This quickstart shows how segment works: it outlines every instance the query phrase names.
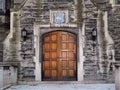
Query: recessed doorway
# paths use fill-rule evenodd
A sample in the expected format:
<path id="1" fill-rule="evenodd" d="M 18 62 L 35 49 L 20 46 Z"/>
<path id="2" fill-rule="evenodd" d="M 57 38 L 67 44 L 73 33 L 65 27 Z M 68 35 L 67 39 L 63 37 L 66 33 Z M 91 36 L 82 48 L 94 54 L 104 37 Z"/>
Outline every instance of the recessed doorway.
<path id="1" fill-rule="evenodd" d="M 74 34 L 70 32 L 58 31 L 53 31 L 55 32 L 50 32 L 43 35 L 42 36 L 42 80 L 45 81 L 76 81 L 77 79 L 77 38 L 76 34 Z"/>

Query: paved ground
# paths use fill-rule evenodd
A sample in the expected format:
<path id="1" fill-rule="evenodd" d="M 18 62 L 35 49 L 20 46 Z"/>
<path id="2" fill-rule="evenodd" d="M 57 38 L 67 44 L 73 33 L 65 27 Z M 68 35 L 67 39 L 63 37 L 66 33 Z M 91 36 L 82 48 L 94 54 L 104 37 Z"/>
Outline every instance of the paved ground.
<path id="1" fill-rule="evenodd" d="M 30 86 L 28 85 L 21 85 L 13 86 L 8 89 L 5 90 L 115 90 L 115 85 L 113 84 L 41 84 L 39 85 Z"/>

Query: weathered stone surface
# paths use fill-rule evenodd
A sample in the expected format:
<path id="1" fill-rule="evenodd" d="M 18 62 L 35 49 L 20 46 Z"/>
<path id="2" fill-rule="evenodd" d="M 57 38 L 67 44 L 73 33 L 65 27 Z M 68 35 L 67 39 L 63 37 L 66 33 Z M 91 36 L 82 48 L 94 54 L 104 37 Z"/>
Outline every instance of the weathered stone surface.
<path id="1" fill-rule="evenodd" d="M 33 35 L 33 26 L 35 21 L 41 21 L 41 23 L 50 23 L 50 10 L 53 9 L 69 9 L 69 13 L 72 14 L 74 13 L 72 12 L 74 12 L 72 8 L 73 8 L 73 5 L 70 3 L 60 3 L 62 4 L 57 3 L 53 2 L 55 3 L 47 3 L 47 2 L 41 5 L 41 11 L 38 7 L 40 6 L 37 6 L 37 2 L 34 1 L 36 0 L 31 0 L 27 1 L 25 5 L 22 7 L 20 17 L 20 26 L 21 28 L 25 28 L 27 31 L 27 36 L 26 41 L 21 43 L 21 55 L 23 58 L 23 60 L 21 64 L 22 66 L 21 72 L 23 73 L 20 74 L 21 80 L 22 80 L 26 78 L 28 79 L 33 78 L 31 79 L 35 78 L 34 76 L 34 72 L 35 66 L 33 59 L 34 54 L 34 50 L 33 46 L 34 48 Z M 69 17 L 71 18 L 70 22 L 74 22 L 75 21 L 73 17 Z M 34 68 L 30 68 L 33 67 L 34 67 Z M 30 63 L 32 64 L 29 64 Z"/>
<path id="2" fill-rule="evenodd" d="M 120 47 L 120 8 L 119 7 L 115 7 L 117 8 L 114 8 L 114 10 L 109 11 L 108 17 L 108 21 L 109 29 L 110 33 L 114 40 L 115 46 L 114 45 L 115 49 L 115 59 L 118 61 L 120 61 L 120 51 L 119 53 Z"/>
<path id="3" fill-rule="evenodd" d="M 64 2 L 60 3 L 56 2 L 51 3 L 45 2 L 47 3 L 42 3 L 40 7 L 37 6 L 37 4 L 36 0 L 27 0 L 27 1 L 20 11 L 20 27 L 21 29 L 25 28 L 27 31 L 27 36 L 25 41 L 22 41 L 21 39 L 21 45 L 20 43 L 21 48 L 20 49 L 21 56 L 20 63 L 21 61 L 21 66 L 19 74 L 20 76 L 20 80 L 35 80 L 35 63 L 33 59 L 34 53 L 34 36 L 33 32 L 34 28 L 34 24 L 36 21 L 40 21 L 40 23 L 46 23 L 50 24 L 50 10 L 54 10 L 52 9 L 59 10 L 57 9 L 61 10 L 68 9 L 69 11 L 69 19 L 70 17 L 69 23 L 76 23 L 75 8 L 74 2 L 72 2 L 70 0 L 65 0 L 70 2 L 68 3 Z M 95 40 L 93 43 L 91 33 L 93 28 L 95 28 L 97 23 L 95 18 L 96 18 L 97 9 L 92 3 L 90 0 L 85 0 L 85 6 L 86 10 L 84 11 L 85 17 L 82 18 L 85 23 L 85 43 L 84 54 L 85 58 L 84 63 L 84 80 L 87 81 L 91 80 L 92 81 L 96 81 L 113 82 L 114 77 L 113 79 L 112 71 L 107 73 L 108 74 L 103 74 L 100 72 L 100 68 L 99 65 L 101 64 L 99 60 L 99 56 L 97 43 Z M 108 18 L 109 16 L 109 29 L 110 33 L 114 39 L 115 43 L 116 51 L 116 60 L 119 60 L 120 56 L 119 57 L 120 52 L 119 51 L 120 34 L 119 27 L 120 22 L 119 12 L 118 14 L 119 9 L 117 9 L 113 12 L 110 12 Z M 41 33 L 45 32 L 45 29 L 47 28 L 39 28 L 41 29 Z M 73 28 L 75 32 L 79 32 L 77 30 Z M 50 30 L 51 32 L 52 28 L 49 28 Z M 93 44 L 95 44 L 94 48 L 93 45 Z M 67 29 L 68 27 L 70 31 L 70 29 L 68 26 Z M 19 36 L 20 38 L 20 35 Z"/>
<path id="4" fill-rule="evenodd" d="M 97 22 L 95 18 L 96 18 L 97 8 L 92 4 L 90 0 L 85 0 L 85 5 L 86 9 L 85 14 L 86 12 L 86 21 L 85 19 L 86 26 L 85 24 L 86 31 L 85 29 L 86 33 L 85 32 L 86 36 L 86 40 L 85 40 L 86 42 L 84 52 L 85 57 L 84 66 L 85 73 L 84 75 L 84 79 L 87 81 L 91 80 L 94 81 L 100 81 L 109 82 L 113 82 L 114 80 L 113 74 L 110 72 L 109 72 L 106 74 L 102 74 L 100 71 L 100 64 L 101 64 L 99 60 L 99 52 L 97 44 L 97 41 L 95 41 L 95 45 L 96 44 L 94 48 L 93 46 L 94 42 L 92 40 L 92 34 L 91 36 L 92 29 L 96 27 L 97 26 Z M 114 21 L 115 24 L 112 26 L 115 26 L 116 22 Z M 112 76 L 112 80 L 111 78 Z"/>

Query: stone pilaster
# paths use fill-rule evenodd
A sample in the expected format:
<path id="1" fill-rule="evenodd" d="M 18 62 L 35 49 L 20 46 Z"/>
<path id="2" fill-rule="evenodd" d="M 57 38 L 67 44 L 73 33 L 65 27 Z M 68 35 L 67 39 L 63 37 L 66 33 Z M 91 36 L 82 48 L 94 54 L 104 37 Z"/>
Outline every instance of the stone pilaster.
<path id="1" fill-rule="evenodd" d="M 114 63 L 115 69 L 115 86 L 116 90 L 120 90 L 120 62 L 116 62 Z"/>

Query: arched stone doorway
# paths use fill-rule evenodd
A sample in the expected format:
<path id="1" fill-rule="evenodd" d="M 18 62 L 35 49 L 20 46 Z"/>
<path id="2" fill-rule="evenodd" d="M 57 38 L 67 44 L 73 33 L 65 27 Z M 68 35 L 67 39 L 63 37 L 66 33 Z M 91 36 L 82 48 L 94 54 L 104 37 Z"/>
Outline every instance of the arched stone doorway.
<path id="1" fill-rule="evenodd" d="M 52 32 L 46 33 L 42 35 L 42 80 L 45 81 L 76 81 L 77 79 L 77 49 L 76 51 L 77 45 L 77 38 L 76 34 L 70 33 L 71 32 L 59 31 L 56 31 Z"/>

